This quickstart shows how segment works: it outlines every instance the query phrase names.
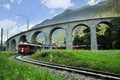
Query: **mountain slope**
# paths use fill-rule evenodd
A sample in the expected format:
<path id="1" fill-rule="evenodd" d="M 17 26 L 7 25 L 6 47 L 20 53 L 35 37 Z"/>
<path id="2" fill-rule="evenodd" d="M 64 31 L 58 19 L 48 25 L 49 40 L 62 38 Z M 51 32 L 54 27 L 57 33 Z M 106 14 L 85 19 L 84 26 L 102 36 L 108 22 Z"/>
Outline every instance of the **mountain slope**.
<path id="1" fill-rule="evenodd" d="M 120 5 L 120 0 L 108 0 L 102 4 L 104 5 L 102 6 L 101 7 L 97 12 L 95 15 L 95 17 L 111 17 L 120 15 L 120 7 L 119 9 Z"/>
<path id="2" fill-rule="evenodd" d="M 56 16 L 51 19 L 48 19 L 37 25 L 32 28 L 34 28 L 41 27 L 47 25 L 58 23 L 66 22 L 70 21 L 79 20 L 91 18 L 93 15 L 91 14 L 93 14 L 99 10 L 100 8 L 100 7 L 96 5 L 97 6 L 86 6 L 81 8 L 75 9 L 71 9 L 67 10 L 60 14 Z"/>
<path id="3" fill-rule="evenodd" d="M 52 18 L 53 19 L 48 19 L 39 24 L 38 24 L 32 28 L 35 28 L 40 27 L 53 24 L 58 23 L 66 22 L 71 21 L 80 20 L 92 18 L 105 17 L 109 17 L 118 15 L 115 13 L 120 13 L 120 8 L 119 10 L 120 5 L 118 4 L 120 4 L 120 0 L 106 0 L 108 1 L 101 2 L 97 4 L 92 6 L 88 5 L 81 8 L 75 9 L 69 9 L 58 15 Z"/>

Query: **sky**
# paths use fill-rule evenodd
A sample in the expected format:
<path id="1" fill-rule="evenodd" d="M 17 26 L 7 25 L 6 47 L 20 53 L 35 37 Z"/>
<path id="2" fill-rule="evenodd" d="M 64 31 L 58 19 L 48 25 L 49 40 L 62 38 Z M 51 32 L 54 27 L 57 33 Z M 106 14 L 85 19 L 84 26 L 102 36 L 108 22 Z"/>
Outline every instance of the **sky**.
<path id="1" fill-rule="evenodd" d="M 10 37 L 23 31 L 26 31 L 27 29 L 27 23 L 29 20 L 29 29 L 37 24 L 41 23 L 42 21 L 46 19 L 50 19 L 55 16 L 63 12 L 67 9 L 74 9 L 82 7 L 86 5 L 91 5 L 91 6 L 96 4 L 104 0 L 0 0 L 0 29 L 3 28 L 4 32 L 4 36 L 3 40 L 5 41 Z M 7 31 L 8 33 L 8 38 L 7 36 Z M 1 30 L 0 33 L 1 35 Z"/>

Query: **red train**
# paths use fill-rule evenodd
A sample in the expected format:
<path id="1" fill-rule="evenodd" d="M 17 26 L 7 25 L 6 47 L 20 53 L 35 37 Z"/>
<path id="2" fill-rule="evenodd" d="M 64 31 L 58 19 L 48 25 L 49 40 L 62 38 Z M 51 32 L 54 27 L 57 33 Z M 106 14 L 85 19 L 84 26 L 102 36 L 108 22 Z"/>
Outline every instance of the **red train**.
<path id="1" fill-rule="evenodd" d="M 42 45 L 38 45 L 26 43 L 20 43 L 18 46 L 18 53 L 21 54 L 25 55 L 32 54 L 38 50 L 49 50 L 62 49 L 66 49 L 66 47 L 64 46 L 50 46 Z"/>
<path id="2" fill-rule="evenodd" d="M 26 43 L 20 43 L 18 46 L 18 53 L 23 55 L 27 55 L 32 54 L 38 50 L 56 50 L 54 49 L 58 50 L 62 50 L 66 49 L 66 46 L 50 46 L 42 45 L 38 45 Z M 90 49 L 85 46 L 73 46 L 73 50 L 77 50 L 86 49 Z"/>
<path id="3" fill-rule="evenodd" d="M 41 49 L 39 45 L 37 45 L 26 43 L 20 43 L 18 46 L 18 53 L 21 54 L 25 55 L 24 54 L 26 55 L 29 54 L 32 54 L 38 50 L 40 50 Z"/>

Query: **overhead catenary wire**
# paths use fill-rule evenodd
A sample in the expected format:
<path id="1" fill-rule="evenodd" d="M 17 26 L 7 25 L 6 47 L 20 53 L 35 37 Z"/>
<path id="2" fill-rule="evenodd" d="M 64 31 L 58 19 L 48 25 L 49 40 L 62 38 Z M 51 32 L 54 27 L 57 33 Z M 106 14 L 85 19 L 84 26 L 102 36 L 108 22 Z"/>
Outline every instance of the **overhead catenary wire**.
<path id="1" fill-rule="evenodd" d="M 41 7 L 49 0 L 46 0 L 40 4 L 37 8 L 33 10 L 29 16 L 26 17 L 30 18 L 34 16 L 34 15 L 40 8 Z M 2 20 L 3 16 L 3 9 L 2 11 L 3 4 L 3 0 L 0 0 L 0 8 L 1 6 L 0 11 L 0 20 Z M 17 14 L 13 11 L 9 10 L 8 16 L 9 14 L 9 16 L 13 14 L 14 15 L 15 15 Z M 7 29 L 7 38 L 7 40 L 9 36 L 8 35 L 9 34 Z M 18 26 L 21 26 L 27 22 L 23 22 L 23 23 Z M 0 26 L 0 27 L 4 27 L 5 26 Z"/>
<path id="2" fill-rule="evenodd" d="M 45 1 L 40 4 L 42 5 L 39 5 L 36 9 L 32 11 L 30 15 L 27 17 L 32 17 L 40 8 L 41 7 L 47 2 L 49 1 L 47 0 L 45 0 Z"/>
<path id="3" fill-rule="evenodd" d="M 0 0 L 0 7 L 1 5 L 0 13 L 0 17 L 2 21 L 2 15 L 3 17 L 2 12 L 2 10 L 3 0 Z"/>
<path id="4" fill-rule="evenodd" d="M 46 1 L 42 2 L 42 4 L 37 7 L 37 8 L 33 10 L 29 16 L 25 16 L 28 17 L 30 20 L 30 18 L 34 16 L 34 15 L 40 8 L 41 7 L 47 2 L 48 2 L 48 0 L 44 0 Z M 27 22 L 25 22 L 20 25 L 18 26 L 21 26 Z M 16 14 L 14 12 L 11 13 Z"/>

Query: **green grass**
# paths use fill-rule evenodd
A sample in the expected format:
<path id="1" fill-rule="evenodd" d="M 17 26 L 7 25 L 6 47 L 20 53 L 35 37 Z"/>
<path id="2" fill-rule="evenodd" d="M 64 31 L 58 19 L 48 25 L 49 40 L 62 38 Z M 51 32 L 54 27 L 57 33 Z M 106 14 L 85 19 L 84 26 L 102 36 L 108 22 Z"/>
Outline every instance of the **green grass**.
<path id="1" fill-rule="evenodd" d="M 101 51 L 83 51 L 79 50 L 81 51 L 69 50 L 56 50 L 54 51 L 39 51 L 32 55 L 31 57 L 35 59 L 44 61 L 56 63 L 68 66 L 80 67 L 92 69 L 104 71 L 109 72 L 116 73 L 120 73 L 120 52 L 119 50 Z"/>
<path id="2" fill-rule="evenodd" d="M 11 53 L 3 52 L 1 53 L 0 54 L 0 80 L 63 80 L 65 79 L 56 76 L 44 70 L 39 68 L 32 65 L 27 64 L 22 62 L 19 62 L 13 59 L 11 59 L 8 57 L 12 55 L 16 53 Z"/>

